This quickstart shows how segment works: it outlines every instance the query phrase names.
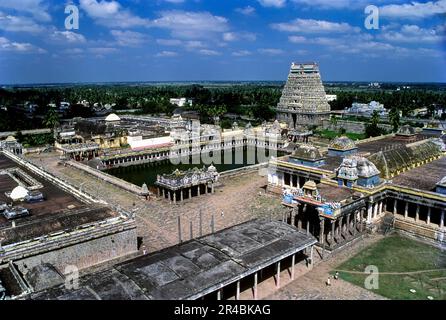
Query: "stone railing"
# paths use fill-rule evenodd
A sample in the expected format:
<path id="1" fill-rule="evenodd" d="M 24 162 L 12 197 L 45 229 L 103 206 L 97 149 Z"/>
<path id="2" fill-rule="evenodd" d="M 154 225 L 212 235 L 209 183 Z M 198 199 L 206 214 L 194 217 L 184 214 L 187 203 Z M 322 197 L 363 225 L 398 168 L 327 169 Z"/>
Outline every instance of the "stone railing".
<path id="1" fill-rule="evenodd" d="M 85 172 L 94 176 L 102 180 L 112 184 L 118 187 L 135 194 L 142 196 L 148 195 L 148 193 L 143 191 L 143 188 L 130 183 L 103 172 L 90 167 L 84 164 L 77 162 L 73 161 L 69 161 L 65 163 L 70 166 Z"/>

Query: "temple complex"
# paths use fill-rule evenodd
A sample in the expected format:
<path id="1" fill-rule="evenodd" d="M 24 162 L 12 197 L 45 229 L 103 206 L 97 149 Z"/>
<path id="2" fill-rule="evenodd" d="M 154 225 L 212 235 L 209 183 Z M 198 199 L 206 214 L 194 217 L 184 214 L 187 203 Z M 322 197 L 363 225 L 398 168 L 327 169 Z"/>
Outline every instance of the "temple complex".
<path id="1" fill-rule="evenodd" d="M 322 125 L 322 121 L 330 119 L 330 106 L 327 100 L 325 91 L 322 83 L 318 65 L 315 63 L 292 63 L 288 79 L 279 102 L 276 108 L 278 114 L 277 116 L 279 121 L 287 123 L 289 128 L 294 129 L 301 125 L 308 126 L 315 125 L 317 126 Z"/>
<path id="2" fill-rule="evenodd" d="M 444 140 L 418 134 L 411 128 L 404 128 L 397 134 L 372 139 L 356 144 L 347 137 L 340 137 L 333 140 L 326 153 L 311 145 L 301 145 L 292 155 L 271 160 L 268 179 L 269 191 L 282 194 L 284 205 L 290 207 L 289 223 L 308 231 L 319 239 L 319 245 L 329 250 L 333 250 L 353 240 L 363 233 L 378 230 L 385 224 L 392 221 L 390 226 L 401 232 L 424 238 L 436 243 L 446 243 L 444 220 L 446 208 L 445 187 L 446 165 Z M 414 136 L 402 143 L 401 134 Z"/>

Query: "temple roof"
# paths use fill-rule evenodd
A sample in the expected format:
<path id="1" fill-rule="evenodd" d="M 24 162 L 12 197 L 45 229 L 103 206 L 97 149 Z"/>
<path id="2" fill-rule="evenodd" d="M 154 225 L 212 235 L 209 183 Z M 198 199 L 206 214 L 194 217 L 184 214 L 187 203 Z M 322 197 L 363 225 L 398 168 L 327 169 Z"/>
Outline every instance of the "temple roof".
<path id="1" fill-rule="evenodd" d="M 411 135 L 415 135 L 415 129 L 409 125 L 404 125 L 400 127 L 397 133 L 397 135 L 404 135 L 408 136 Z"/>
<path id="2" fill-rule="evenodd" d="M 107 122 L 112 122 L 119 121 L 121 120 L 119 116 L 118 116 L 114 113 L 113 113 L 109 115 L 105 118 L 106 123 Z"/>
<path id="3" fill-rule="evenodd" d="M 358 176 L 366 178 L 375 176 L 380 174 L 380 172 L 375 165 L 369 160 L 363 157 L 356 157 L 357 161 L 357 164 Z"/>
<path id="4" fill-rule="evenodd" d="M 320 160 L 324 158 L 317 147 L 307 144 L 303 144 L 299 146 L 299 148 L 293 153 L 292 157 L 300 159 L 308 160 L 313 161 Z"/>
<path id="5" fill-rule="evenodd" d="M 383 177 L 388 178 L 395 175 L 400 171 L 411 168 L 414 165 L 423 161 L 428 160 L 441 155 L 442 152 L 439 146 L 431 140 L 425 140 L 409 146 L 403 145 L 402 147 L 390 150 L 381 151 L 371 155 L 368 159 L 373 162 L 381 173 Z"/>
<path id="6" fill-rule="evenodd" d="M 317 186 L 315 182 L 311 180 L 308 181 L 304 184 L 303 189 L 312 190 L 313 190 L 313 191 L 317 189 Z"/>
<path id="7" fill-rule="evenodd" d="M 329 147 L 330 149 L 343 150 L 349 150 L 354 149 L 356 148 L 356 144 L 349 138 L 345 136 L 335 138 L 330 144 Z"/>
<path id="8" fill-rule="evenodd" d="M 445 186 L 446 188 L 446 176 L 444 176 L 438 183 L 437 185 Z"/>

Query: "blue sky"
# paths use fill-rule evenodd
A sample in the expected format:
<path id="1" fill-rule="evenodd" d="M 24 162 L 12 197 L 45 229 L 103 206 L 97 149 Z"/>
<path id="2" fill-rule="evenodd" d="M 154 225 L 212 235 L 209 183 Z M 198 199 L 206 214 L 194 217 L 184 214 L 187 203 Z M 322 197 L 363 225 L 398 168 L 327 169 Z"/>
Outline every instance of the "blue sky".
<path id="1" fill-rule="evenodd" d="M 108 82 L 119 81 L 187 81 L 210 80 L 286 80 L 291 61 L 317 61 L 320 65 L 324 81 L 389 81 L 446 82 L 446 0 L 430 1 L 368 0 L 116 0 L 81 0 L 67 1 L 45 0 L 0 0 L 0 83 Z M 67 16 L 64 11 L 67 4 L 77 5 L 80 13 L 78 30 L 66 30 L 64 22 Z M 363 25 L 367 15 L 363 12 L 369 4 L 379 7 L 379 30 L 369 30 Z"/>

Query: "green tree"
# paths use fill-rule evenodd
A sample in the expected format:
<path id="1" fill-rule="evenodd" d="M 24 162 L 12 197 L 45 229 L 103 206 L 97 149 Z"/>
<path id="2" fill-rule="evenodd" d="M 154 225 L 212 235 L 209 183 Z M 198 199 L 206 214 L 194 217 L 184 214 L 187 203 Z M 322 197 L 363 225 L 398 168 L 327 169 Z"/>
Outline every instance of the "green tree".
<path id="1" fill-rule="evenodd" d="M 48 128 L 52 129 L 53 131 L 59 124 L 59 116 L 56 110 L 52 108 L 50 108 L 46 114 L 44 120 L 44 125 Z"/>
<path id="2" fill-rule="evenodd" d="M 381 135 L 383 132 L 381 128 L 379 127 L 380 117 L 378 112 L 376 111 L 374 111 L 371 118 L 370 119 L 369 123 L 367 124 L 365 129 L 365 133 L 367 137 L 373 137 Z"/>
<path id="3" fill-rule="evenodd" d="M 389 113 L 389 120 L 391 125 L 392 125 L 394 133 L 395 132 L 397 132 L 400 126 L 400 111 L 396 108 L 392 108 Z"/>

